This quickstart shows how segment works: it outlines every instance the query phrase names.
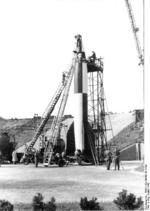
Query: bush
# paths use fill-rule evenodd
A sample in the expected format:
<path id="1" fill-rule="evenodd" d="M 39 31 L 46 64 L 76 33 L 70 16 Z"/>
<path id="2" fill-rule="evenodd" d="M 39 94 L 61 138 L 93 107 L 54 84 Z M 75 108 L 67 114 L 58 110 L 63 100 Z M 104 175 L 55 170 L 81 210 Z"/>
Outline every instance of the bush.
<path id="1" fill-rule="evenodd" d="M 90 200 L 87 199 L 87 197 L 83 198 L 81 198 L 80 202 L 80 206 L 82 210 L 103 210 L 103 207 L 100 207 L 99 203 L 97 202 L 97 198 L 94 198 L 94 197 Z"/>
<path id="2" fill-rule="evenodd" d="M 9 201 L 1 200 L 0 201 L 0 211 L 13 211 L 14 207 L 13 206 Z"/>
<path id="3" fill-rule="evenodd" d="M 51 201 L 50 201 L 46 203 L 45 203 L 44 207 L 44 211 L 56 211 L 56 208 L 55 199 L 53 196 L 51 199 Z"/>
<path id="4" fill-rule="evenodd" d="M 55 198 L 53 197 L 52 196 L 51 200 L 46 203 L 43 202 L 44 199 L 41 193 L 36 193 L 38 194 L 34 196 L 32 202 L 32 206 L 34 211 L 56 211 L 56 209 Z"/>
<path id="5" fill-rule="evenodd" d="M 44 210 L 44 204 L 43 199 L 44 199 L 41 193 L 36 193 L 38 194 L 34 196 L 32 202 L 32 206 L 34 211 L 39 211 L 37 210 L 42 211 Z"/>
<path id="6" fill-rule="evenodd" d="M 132 210 L 140 208 L 143 204 L 143 202 L 141 197 L 137 198 L 136 197 L 135 195 L 131 193 L 129 194 L 127 194 L 127 190 L 122 190 L 122 192 L 120 192 L 118 197 L 113 201 L 117 206 L 120 210 Z"/>

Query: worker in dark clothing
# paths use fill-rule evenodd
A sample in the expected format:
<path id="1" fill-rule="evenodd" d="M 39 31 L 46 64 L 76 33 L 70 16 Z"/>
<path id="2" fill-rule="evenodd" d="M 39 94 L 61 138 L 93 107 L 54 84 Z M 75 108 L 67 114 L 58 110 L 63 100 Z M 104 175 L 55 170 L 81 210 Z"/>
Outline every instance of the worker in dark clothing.
<path id="1" fill-rule="evenodd" d="M 96 55 L 94 51 L 92 51 L 92 55 L 89 57 L 89 61 L 92 63 L 94 63 L 96 59 Z"/>
<path id="2" fill-rule="evenodd" d="M 112 161 L 112 155 L 111 151 L 109 151 L 106 158 L 106 162 L 107 170 L 110 170 L 110 168 Z"/>
<path id="3" fill-rule="evenodd" d="M 0 150 L 0 165 L 1 167 L 2 159 L 2 152 Z"/>
<path id="4" fill-rule="evenodd" d="M 64 72 L 62 75 L 62 82 L 64 85 L 66 77 L 65 73 Z"/>
<path id="5" fill-rule="evenodd" d="M 78 33 L 75 37 L 77 41 L 76 46 L 76 50 L 73 52 L 78 53 L 82 52 L 82 36 L 79 34 Z"/>
<path id="6" fill-rule="evenodd" d="M 56 152 L 58 153 L 54 153 L 55 162 L 57 165 L 60 159 L 60 153 Z"/>
<path id="7" fill-rule="evenodd" d="M 59 167 L 63 167 L 66 163 L 65 159 L 61 156 L 63 155 L 61 153 L 58 160 L 58 165 Z"/>
<path id="8" fill-rule="evenodd" d="M 35 150 L 34 157 L 35 167 L 38 167 L 39 158 L 39 154 L 37 150 Z"/>
<path id="9" fill-rule="evenodd" d="M 120 170 L 120 152 L 116 147 L 115 154 L 115 171 L 116 169 Z"/>
<path id="10" fill-rule="evenodd" d="M 75 151 L 75 154 L 76 160 L 79 165 L 81 165 L 82 161 L 82 156 L 81 149 L 80 151 L 79 149 Z"/>

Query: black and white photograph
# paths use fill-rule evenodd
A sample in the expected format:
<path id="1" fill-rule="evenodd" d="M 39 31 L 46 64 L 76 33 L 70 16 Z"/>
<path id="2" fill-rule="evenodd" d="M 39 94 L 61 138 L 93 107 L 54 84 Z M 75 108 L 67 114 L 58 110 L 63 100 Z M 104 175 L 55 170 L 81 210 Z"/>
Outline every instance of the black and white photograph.
<path id="1" fill-rule="evenodd" d="M 150 73 L 148 73 L 149 65 L 148 39 L 150 35 L 148 29 L 148 21 L 150 1 L 143 0 L 27 0 L 0 0 L 0 7 L 0 136 L 0 211 L 70 211 L 93 210 L 115 211 L 124 210 L 150 210 L 150 160 L 149 156 L 150 142 L 150 99 L 148 90 L 149 86 Z"/>

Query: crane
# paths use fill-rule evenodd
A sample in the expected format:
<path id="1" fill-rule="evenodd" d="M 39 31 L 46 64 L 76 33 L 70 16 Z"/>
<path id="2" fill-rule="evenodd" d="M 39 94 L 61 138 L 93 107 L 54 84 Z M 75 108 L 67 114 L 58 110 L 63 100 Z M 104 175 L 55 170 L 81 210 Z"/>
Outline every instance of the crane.
<path id="1" fill-rule="evenodd" d="M 48 108 L 46 109 L 44 118 L 42 120 L 34 135 L 31 141 L 31 142 L 27 148 L 26 153 L 27 154 L 31 151 L 38 138 L 43 130 L 43 129 L 48 121 L 49 118 L 55 107 L 55 106 L 57 103 L 64 89 L 67 82 L 67 79 L 66 82 L 63 84 L 61 83 L 58 88 L 50 103 Z"/>
<path id="2" fill-rule="evenodd" d="M 43 117 L 39 126 L 35 132 L 35 133 L 31 141 L 31 142 L 27 148 L 25 153 L 27 157 L 31 151 L 32 153 L 32 150 L 35 144 L 42 132 L 50 117 L 50 116 L 54 109 L 56 105 L 62 94 L 68 85 L 67 86 L 69 79 L 70 81 L 69 77 L 65 77 L 64 79 L 59 85 L 55 93 L 50 102 L 43 115 Z M 70 73 L 69 71 L 68 76 Z M 71 68 L 72 70 L 72 65 Z"/>
<path id="3" fill-rule="evenodd" d="M 125 0 L 128 11 L 130 22 L 131 20 L 131 25 L 134 36 L 135 41 L 136 45 L 136 47 L 138 55 L 140 61 L 139 65 L 142 65 L 140 64 L 144 65 L 144 60 L 141 47 L 140 44 L 140 43 L 137 32 L 139 31 L 139 29 L 136 25 L 134 16 L 133 11 L 131 4 L 129 0 Z"/>
<path id="4" fill-rule="evenodd" d="M 69 94 L 69 92 L 70 88 L 74 73 L 75 69 L 76 58 L 73 58 L 73 63 L 71 67 L 69 73 L 68 71 L 67 81 L 66 85 L 64 89 L 63 94 L 59 108 L 58 113 L 51 126 L 51 131 L 52 133 L 51 138 L 48 142 L 45 148 L 44 155 L 44 161 L 43 159 L 44 166 L 48 166 L 50 163 L 52 158 L 54 147 L 58 138 L 59 134 L 60 127 L 64 113 L 64 112 L 66 105 Z"/>

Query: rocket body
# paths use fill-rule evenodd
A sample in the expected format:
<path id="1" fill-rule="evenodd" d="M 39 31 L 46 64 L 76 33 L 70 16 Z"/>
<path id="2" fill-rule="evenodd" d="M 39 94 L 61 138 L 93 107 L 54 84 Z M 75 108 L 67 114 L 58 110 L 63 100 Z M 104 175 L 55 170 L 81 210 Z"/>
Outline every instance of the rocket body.
<path id="1" fill-rule="evenodd" d="M 75 102 L 74 121 L 75 142 L 75 146 L 76 150 L 81 150 L 81 153 L 85 148 L 85 141 L 86 143 L 85 136 L 85 125 L 87 124 L 88 118 L 88 110 L 87 112 L 88 106 L 88 102 L 87 104 L 88 98 L 88 85 L 87 68 L 87 64 L 81 53 L 78 56 L 75 69 L 74 78 L 74 90 Z"/>

